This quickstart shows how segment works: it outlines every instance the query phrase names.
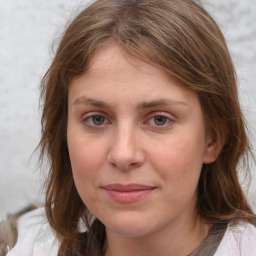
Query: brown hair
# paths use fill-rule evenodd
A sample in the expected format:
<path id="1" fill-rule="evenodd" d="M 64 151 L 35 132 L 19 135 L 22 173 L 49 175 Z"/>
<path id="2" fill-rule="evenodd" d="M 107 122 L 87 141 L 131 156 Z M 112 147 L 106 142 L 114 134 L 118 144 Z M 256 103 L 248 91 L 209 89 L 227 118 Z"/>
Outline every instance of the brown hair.
<path id="1" fill-rule="evenodd" d="M 214 163 L 203 166 L 198 186 L 198 211 L 201 217 L 211 223 L 227 220 L 238 220 L 253 221 L 253 214 L 249 207 L 245 196 L 238 181 L 238 165 L 243 158 L 245 164 L 248 163 L 248 156 L 251 152 L 249 143 L 246 133 L 244 119 L 239 105 L 236 84 L 236 77 L 232 61 L 224 37 L 218 26 L 208 13 L 199 4 L 191 0 L 98 0 L 81 12 L 67 28 L 58 47 L 54 60 L 42 81 L 42 97 L 44 101 L 42 118 L 41 161 L 46 156 L 50 165 L 48 177 L 46 181 L 46 210 L 49 221 L 61 243 L 61 255 L 78 255 L 82 249 L 79 237 L 79 220 L 83 221 L 88 229 L 86 255 L 103 255 L 102 248 L 105 237 L 104 225 L 97 220 L 90 226 L 90 214 L 78 194 L 73 179 L 66 138 L 67 118 L 67 98 L 69 85 L 73 78 L 86 72 L 92 54 L 100 48 L 112 43 L 119 44 L 126 52 L 158 67 L 165 71 L 182 86 L 194 91 L 198 94 L 204 115 L 207 129 L 217 139 L 224 141 L 224 146 L 218 158 Z M 244 164 L 244 172 L 248 170 Z"/>

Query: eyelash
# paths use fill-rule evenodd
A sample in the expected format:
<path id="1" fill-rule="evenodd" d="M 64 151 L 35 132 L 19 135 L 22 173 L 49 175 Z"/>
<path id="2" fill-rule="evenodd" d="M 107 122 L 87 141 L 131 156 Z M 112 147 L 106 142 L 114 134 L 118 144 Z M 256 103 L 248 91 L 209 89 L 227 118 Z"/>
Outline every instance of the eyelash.
<path id="1" fill-rule="evenodd" d="M 96 113 L 89 113 L 82 119 L 82 123 L 87 127 L 94 129 L 98 129 L 103 128 L 103 127 L 112 123 L 105 115 L 104 113 L 100 113 L 94 112 Z M 157 129 L 166 128 L 170 126 L 173 122 L 174 121 L 173 118 L 169 117 L 167 114 L 159 112 L 155 112 L 150 115 L 150 116 L 143 124 L 149 125 Z M 98 118 L 96 117 L 103 118 L 103 123 L 101 124 L 95 124 L 95 120 L 92 119 L 96 118 Z M 162 124 L 156 124 L 156 118 L 160 118 L 158 117 L 163 118 L 164 123 Z M 154 124 L 151 123 L 152 119 L 154 123 Z"/>

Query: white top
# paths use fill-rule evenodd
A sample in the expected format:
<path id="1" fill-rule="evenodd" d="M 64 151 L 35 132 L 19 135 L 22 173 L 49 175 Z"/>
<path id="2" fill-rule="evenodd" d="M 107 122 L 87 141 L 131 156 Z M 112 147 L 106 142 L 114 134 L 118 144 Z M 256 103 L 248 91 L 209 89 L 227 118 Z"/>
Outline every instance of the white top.
<path id="1" fill-rule="evenodd" d="M 44 208 L 40 208 L 33 211 L 27 213 L 21 216 L 18 220 L 17 227 L 18 225 L 18 238 L 16 246 L 5 256 L 58 256 L 59 244 L 54 235 L 53 231 L 49 225 L 47 221 L 45 213 Z M 244 222 L 240 222 L 238 226 L 232 227 L 232 225 L 228 225 L 227 229 L 221 242 L 214 256 L 256 256 L 256 228 L 252 225 L 248 223 Z"/>
<path id="2" fill-rule="evenodd" d="M 46 217 L 44 208 L 39 208 L 29 212 L 23 215 L 17 220 L 18 238 L 17 242 L 14 248 L 8 252 L 6 256 L 58 256 L 59 244 L 48 222 Z"/>
<path id="3" fill-rule="evenodd" d="M 244 222 L 240 222 L 240 224 L 234 227 L 230 225 L 228 225 L 227 229 L 221 242 L 214 256 L 256 256 L 256 227 L 251 224 Z"/>

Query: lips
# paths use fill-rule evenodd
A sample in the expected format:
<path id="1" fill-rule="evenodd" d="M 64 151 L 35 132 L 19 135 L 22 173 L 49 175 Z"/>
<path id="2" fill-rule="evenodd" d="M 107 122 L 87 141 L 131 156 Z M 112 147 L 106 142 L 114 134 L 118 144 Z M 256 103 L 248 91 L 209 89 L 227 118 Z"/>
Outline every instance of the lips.
<path id="1" fill-rule="evenodd" d="M 156 189 L 156 187 L 144 185 L 136 184 L 130 184 L 126 185 L 120 184 L 111 184 L 102 187 L 110 198 L 115 201 L 119 203 L 132 203 L 137 202 L 141 200 L 147 196 Z"/>

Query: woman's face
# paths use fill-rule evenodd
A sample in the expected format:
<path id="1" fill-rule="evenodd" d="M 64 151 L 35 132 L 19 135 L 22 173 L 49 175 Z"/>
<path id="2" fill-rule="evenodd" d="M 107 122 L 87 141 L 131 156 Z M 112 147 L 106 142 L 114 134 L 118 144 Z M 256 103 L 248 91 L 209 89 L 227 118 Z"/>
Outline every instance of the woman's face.
<path id="1" fill-rule="evenodd" d="M 74 179 L 77 189 L 84 203 L 91 211 L 106 227 L 106 231 L 125 236 L 146 236 L 164 230 L 172 229 L 186 225 L 194 220 L 196 214 L 197 186 L 201 170 L 202 164 L 213 161 L 212 145 L 210 139 L 206 137 L 203 116 L 197 95 L 193 92 L 183 88 L 168 78 L 164 72 L 153 66 L 126 54 L 116 44 L 100 50 L 93 56 L 89 70 L 71 83 L 68 98 L 68 128 L 67 133 L 68 145 Z"/>

